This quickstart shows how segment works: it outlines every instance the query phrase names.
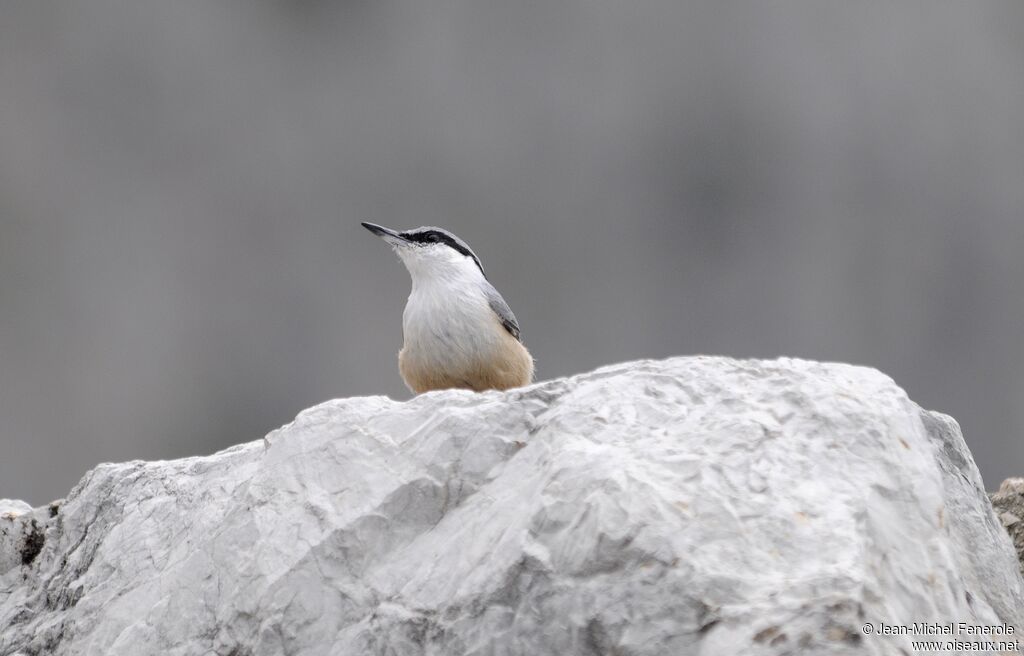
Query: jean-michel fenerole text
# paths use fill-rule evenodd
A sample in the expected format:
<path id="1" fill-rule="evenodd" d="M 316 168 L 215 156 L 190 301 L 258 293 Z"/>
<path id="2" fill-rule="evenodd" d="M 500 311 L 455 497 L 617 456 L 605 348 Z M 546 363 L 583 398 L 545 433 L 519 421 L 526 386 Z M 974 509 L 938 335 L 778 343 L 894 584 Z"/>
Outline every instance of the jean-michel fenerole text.
<path id="1" fill-rule="evenodd" d="M 980 625 L 963 622 L 938 623 L 932 622 L 916 622 L 909 624 L 889 624 L 880 621 L 875 627 L 874 634 L 880 635 L 1014 635 L 1015 627 L 1007 624 L 987 625 Z"/>

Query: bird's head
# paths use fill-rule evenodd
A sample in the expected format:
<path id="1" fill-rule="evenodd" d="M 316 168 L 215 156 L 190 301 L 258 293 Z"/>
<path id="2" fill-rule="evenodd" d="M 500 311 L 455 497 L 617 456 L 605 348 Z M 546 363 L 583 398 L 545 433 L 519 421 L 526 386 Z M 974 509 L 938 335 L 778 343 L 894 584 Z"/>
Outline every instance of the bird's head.
<path id="1" fill-rule="evenodd" d="M 400 232 L 371 223 L 363 222 L 363 226 L 389 244 L 401 258 L 414 281 L 435 278 L 444 279 L 449 278 L 484 277 L 484 270 L 478 258 L 466 243 L 454 234 L 442 228 L 426 226 Z"/>

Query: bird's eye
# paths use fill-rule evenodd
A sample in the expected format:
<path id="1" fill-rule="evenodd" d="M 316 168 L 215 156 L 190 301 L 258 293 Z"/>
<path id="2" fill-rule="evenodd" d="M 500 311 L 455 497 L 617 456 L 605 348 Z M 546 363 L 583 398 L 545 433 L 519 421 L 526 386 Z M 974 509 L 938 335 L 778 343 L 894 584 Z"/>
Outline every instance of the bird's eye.
<path id="1" fill-rule="evenodd" d="M 430 234 L 427 236 L 427 240 L 434 243 L 438 242 L 440 238 L 437 234 Z"/>

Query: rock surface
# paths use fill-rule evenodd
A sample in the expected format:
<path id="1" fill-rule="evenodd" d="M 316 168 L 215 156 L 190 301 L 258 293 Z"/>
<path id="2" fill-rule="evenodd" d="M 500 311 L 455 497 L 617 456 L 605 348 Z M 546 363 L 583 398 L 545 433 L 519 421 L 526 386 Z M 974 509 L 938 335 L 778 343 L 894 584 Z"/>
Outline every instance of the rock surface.
<path id="1" fill-rule="evenodd" d="M 1004 480 L 998 491 L 990 495 L 991 502 L 1001 522 L 1009 534 L 1015 546 L 1022 573 L 1024 573 L 1024 478 L 1013 478 Z"/>
<path id="2" fill-rule="evenodd" d="M 147 654 L 247 656 L 371 654 L 907 654 L 914 636 L 862 635 L 863 624 L 960 623 L 1021 629 L 1024 589 L 1010 540 L 988 502 L 977 469 L 953 419 L 919 409 L 890 379 L 871 369 L 794 360 L 736 361 L 715 357 L 627 363 L 506 393 L 432 392 L 403 403 L 376 396 L 332 401 L 302 412 L 295 421 L 262 439 L 203 458 L 99 465 L 61 503 L 34 510 L 9 502 L 0 513 L 0 655 Z"/>

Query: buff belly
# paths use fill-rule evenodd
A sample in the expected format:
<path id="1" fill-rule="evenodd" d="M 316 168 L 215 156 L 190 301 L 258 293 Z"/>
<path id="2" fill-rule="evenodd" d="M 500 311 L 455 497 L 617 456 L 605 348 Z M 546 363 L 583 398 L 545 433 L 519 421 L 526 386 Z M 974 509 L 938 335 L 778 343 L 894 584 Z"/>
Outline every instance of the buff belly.
<path id="1" fill-rule="evenodd" d="M 433 390 L 460 388 L 482 391 L 492 389 L 503 390 L 526 385 L 533 381 L 533 358 L 525 347 L 499 325 L 496 338 L 483 345 L 467 350 L 444 340 L 408 340 L 399 355 L 399 368 L 406 385 L 417 394 Z"/>

